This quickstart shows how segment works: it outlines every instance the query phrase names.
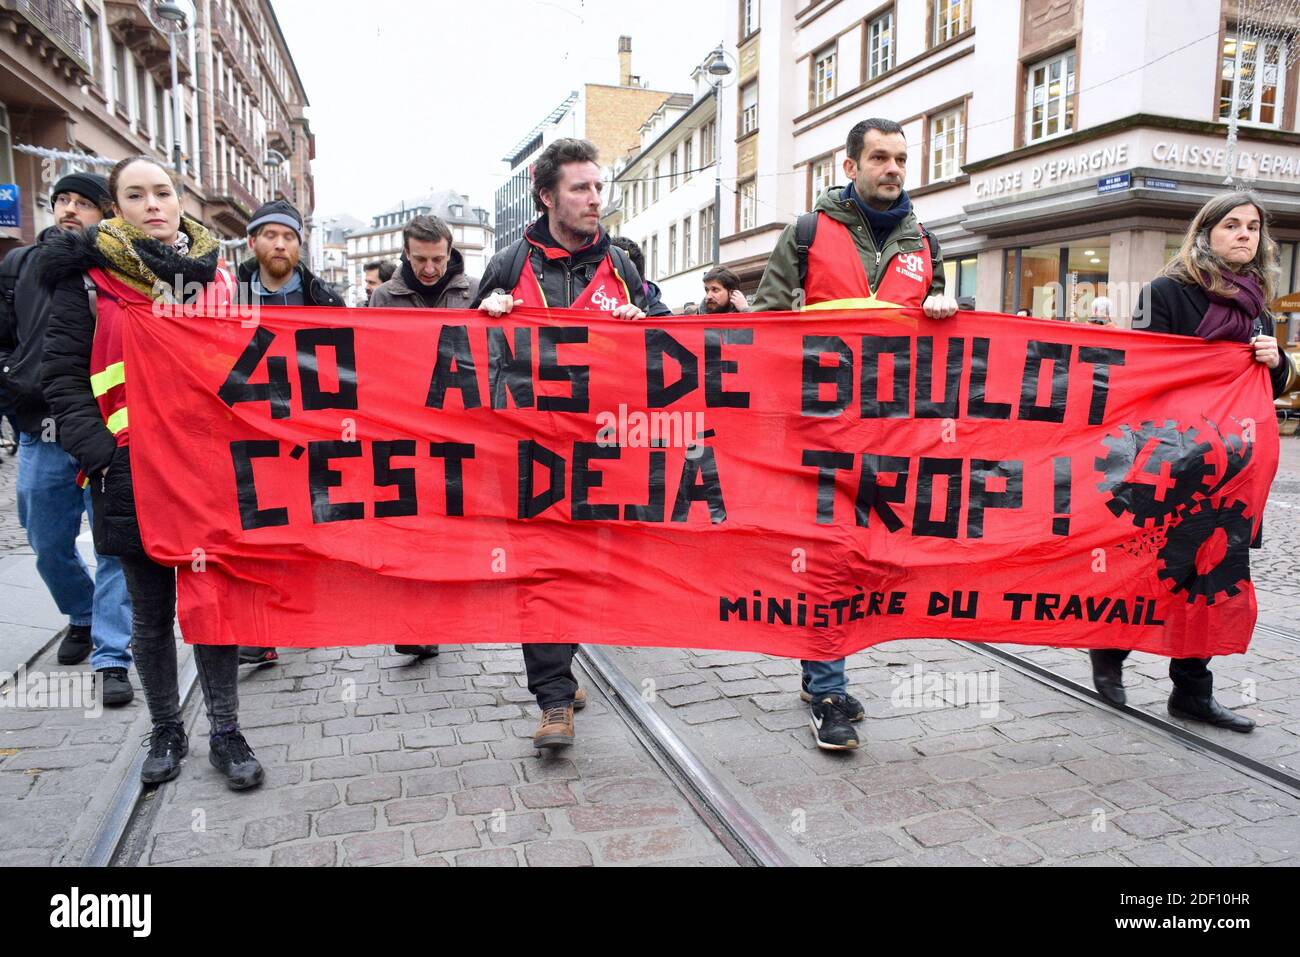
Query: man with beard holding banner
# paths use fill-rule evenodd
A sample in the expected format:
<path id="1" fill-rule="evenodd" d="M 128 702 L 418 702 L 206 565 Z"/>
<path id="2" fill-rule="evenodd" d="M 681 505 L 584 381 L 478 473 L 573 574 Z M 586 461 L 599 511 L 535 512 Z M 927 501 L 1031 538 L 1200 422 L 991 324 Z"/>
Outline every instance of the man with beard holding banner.
<path id="1" fill-rule="evenodd" d="M 938 241 L 921 227 L 904 187 L 908 149 L 901 125 L 888 119 L 871 118 L 853 125 L 847 139 L 844 171 L 850 182 L 846 187 L 831 187 L 818 198 L 814 209 L 785 229 L 765 270 L 753 304 L 754 311 L 886 308 L 895 307 L 922 308 L 927 318 L 950 318 L 957 310 L 957 303 L 945 294 Z M 811 724 L 818 747 L 827 750 L 853 750 L 860 744 L 852 723 L 866 716 L 862 704 L 848 693 L 844 658 L 828 661 L 803 661 L 802 699 L 811 703 Z"/>
<path id="2" fill-rule="evenodd" d="M 493 256 L 480 282 L 476 307 L 498 319 L 517 306 L 582 309 L 609 312 L 618 320 L 643 320 L 651 307 L 642 277 L 625 251 L 614 245 L 599 223 L 603 201 L 601 174 L 596 147 L 587 141 L 567 138 L 554 141 L 536 160 L 533 171 L 533 200 L 540 217 L 526 229 L 524 237 Z M 530 692 L 535 695 L 543 715 L 533 739 L 538 748 L 567 747 L 574 739 L 574 710 L 586 704 L 585 694 L 578 686 L 571 667 L 576 644 L 560 643 L 524 643 L 523 652 Z"/>

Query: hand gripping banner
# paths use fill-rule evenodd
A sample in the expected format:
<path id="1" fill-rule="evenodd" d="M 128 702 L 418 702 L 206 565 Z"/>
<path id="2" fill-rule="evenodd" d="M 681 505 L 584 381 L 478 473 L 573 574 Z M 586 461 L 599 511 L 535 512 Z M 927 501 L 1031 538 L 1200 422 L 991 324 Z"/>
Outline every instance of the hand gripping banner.
<path id="1" fill-rule="evenodd" d="M 1278 434 L 1265 370 L 1244 346 L 974 312 L 935 322 L 908 310 L 707 316 L 623 322 L 585 312 L 522 309 L 498 322 L 471 311 L 267 308 L 253 321 L 136 309 L 127 325 L 132 461 L 139 518 L 148 554 L 179 569 L 180 620 L 187 641 L 274 646 L 555 641 L 734 649 L 813 659 L 837 657 L 892 638 L 940 637 L 1092 648 L 1119 646 L 1183 658 L 1244 651 L 1257 614 L 1248 561 L 1278 459 Z"/>

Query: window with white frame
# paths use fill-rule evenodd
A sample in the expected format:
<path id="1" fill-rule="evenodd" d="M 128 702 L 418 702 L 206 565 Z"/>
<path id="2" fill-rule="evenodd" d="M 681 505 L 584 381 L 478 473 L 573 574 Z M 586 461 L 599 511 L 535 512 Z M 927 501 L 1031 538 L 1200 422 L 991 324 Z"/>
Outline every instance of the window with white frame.
<path id="1" fill-rule="evenodd" d="M 961 106 L 930 117 L 930 181 L 935 182 L 953 178 L 960 174 L 963 127 L 962 122 L 963 110 Z"/>
<path id="2" fill-rule="evenodd" d="M 657 279 L 660 275 L 659 269 L 658 242 L 658 235 L 656 234 L 650 238 L 649 257 L 651 279 Z"/>
<path id="3" fill-rule="evenodd" d="M 875 79 L 894 67 L 893 29 L 893 10 L 869 22 L 867 30 L 867 79 Z"/>
<path id="4" fill-rule="evenodd" d="M 675 224 L 669 226 L 668 240 L 667 263 L 667 274 L 671 275 L 676 271 L 678 232 L 678 226 Z"/>
<path id="5" fill-rule="evenodd" d="M 688 137 L 683 144 L 683 175 L 686 180 L 689 180 L 692 174 L 694 158 L 693 139 Z"/>
<path id="6" fill-rule="evenodd" d="M 701 128 L 701 147 L 700 151 L 701 157 L 701 166 L 710 166 L 714 161 L 715 142 L 717 129 L 716 118 L 711 120 Z"/>
<path id="7" fill-rule="evenodd" d="M 1287 62 L 1287 43 L 1281 39 L 1241 39 L 1236 33 L 1225 36 L 1222 54 L 1219 113 L 1220 119 L 1228 119 L 1232 111 L 1234 77 L 1238 85 L 1238 120 L 1272 126 L 1281 126 L 1285 71 Z"/>
<path id="8" fill-rule="evenodd" d="M 834 156 L 829 156 L 813 162 L 811 166 L 810 209 L 814 207 L 819 196 L 834 183 Z"/>
<path id="9" fill-rule="evenodd" d="M 681 234 L 682 238 L 682 269 L 688 269 L 694 265 L 691 226 L 691 217 L 687 216 L 683 221 Z"/>
<path id="10" fill-rule="evenodd" d="M 833 44 L 815 54 L 811 80 L 811 108 L 818 108 L 834 98 L 836 89 L 837 57 L 837 47 Z"/>
<path id="11" fill-rule="evenodd" d="M 740 128 L 740 135 L 745 135 L 758 128 L 758 119 L 757 81 L 748 84 L 741 89 L 740 96 L 741 115 Z"/>
<path id="12" fill-rule="evenodd" d="M 659 163 L 655 162 L 651 167 L 650 171 L 650 175 L 652 179 L 652 196 L 651 203 L 659 201 L 660 195 Z"/>
<path id="13" fill-rule="evenodd" d="M 679 171 L 679 156 L 677 150 L 674 149 L 669 158 L 669 178 L 670 189 L 674 190 L 678 187 Z"/>
<path id="14" fill-rule="evenodd" d="M 1027 72 L 1026 142 L 1033 142 L 1072 131 L 1074 127 L 1075 53 L 1071 51 L 1054 58 L 1034 65 Z"/>
<path id="15" fill-rule="evenodd" d="M 759 28 L 759 0 L 741 0 L 741 39 L 748 37 Z"/>
<path id="16" fill-rule="evenodd" d="M 738 231 L 744 231 L 756 227 L 756 182 L 753 178 L 739 186 L 738 223 Z"/>
<path id="17" fill-rule="evenodd" d="M 711 262 L 713 253 L 713 232 L 716 215 L 715 208 L 711 205 L 700 211 L 698 218 L 699 226 L 699 258 L 701 262 Z"/>
<path id="18" fill-rule="evenodd" d="M 958 35 L 970 27 L 970 0 L 933 0 L 933 34 L 932 45 L 940 44 Z"/>

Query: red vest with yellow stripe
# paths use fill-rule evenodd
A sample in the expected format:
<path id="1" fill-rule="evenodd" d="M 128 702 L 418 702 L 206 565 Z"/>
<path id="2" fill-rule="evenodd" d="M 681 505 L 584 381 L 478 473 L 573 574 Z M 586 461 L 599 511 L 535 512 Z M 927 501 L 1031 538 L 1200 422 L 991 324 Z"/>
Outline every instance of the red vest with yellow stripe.
<path id="1" fill-rule="evenodd" d="M 606 254 L 585 289 L 568 307 L 572 309 L 611 312 L 620 306 L 633 302 L 633 297 L 624 279 L 613 264 L 611 255 Z M 524 263 L 512 295 L 526 306 L 546 308 L 550 307 L 532 266 L 532 255 L 524 257 Z M 561 259 L 570 256 L 567 251 L 546 246 L 525 236 L 525 242 L 543 253 L 547 259 Z"/>
<path id="2" fill-rule="evenodd" d="M 808 248 L 807 273 L 804 285 L 804 310 L 849 309 L 898 307 L 921 307 L 928 295 L 933 277 L 933 265 L 928 242 L 915 252 L 896 253 L 891 259 L 877 288 L 872 289 L 852 234 L 847 226 L 819 211 L 815 239 Z"/>
<path id="3" fill-rule="evenodd" d="M 94 285 L 96 322 L 89 363 L 90 384 L 105 423 L 120 447 L 128 444 L 128 413 L 123 342 L 123 330 L 129 303 L 152 307 L 152 299 L 102 268 L 92 268 L 87 275 Z M 233 301 L 233 282 L 228 272 L 219 268 L 216 279 L 206 286 L 194 304 L 198 308 L 209 306 L 228 309 Z"/>

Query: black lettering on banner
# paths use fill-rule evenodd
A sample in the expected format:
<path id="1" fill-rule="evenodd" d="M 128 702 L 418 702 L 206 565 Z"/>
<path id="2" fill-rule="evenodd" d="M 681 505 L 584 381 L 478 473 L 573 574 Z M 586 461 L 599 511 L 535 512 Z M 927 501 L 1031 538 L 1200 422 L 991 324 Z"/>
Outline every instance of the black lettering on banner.
<path id="1" fill-rule="evenodd" d="M 750 408 L 750 392 L 728 392 L 723 390 L 722 379 L 723 374 L 735 374 L 738 370 L 738 361 L 723 359 L 722 348 L 723 344 L 750 345 L 753 341 L 753 328 L 710 328 L 705 330 L 705 386 L 706 406 L 710 408 Z"/>
<path id="2" fill-rule="evenodd" d="M 286 526 L 289 522 L 288 510 L 284 507 L 261 509 L 258 505 L 252 458 L 278 458 L 280 454 L 279 442 L 274 440 L 231 441 L 230 449 L 235 475 L 238 505 L 242 529 L 247 530 L 266 527 Z"/>
<path id="3" fill-rule="evenodd" d="M 984 533 L 984 513 L 986 509 L 1020 509 L 1023 504 L 1023 462 L 1015 460 L 995 460 L 973 459 L 971 463 L 971 472 L 969 482 L 969 501 L 967 523 L 967 536 L 973 539 L 982 538 Z M 995 476 L 1005 480 L 1005 490 L 1000 492 L 988 491 L 988 479 Z"/>
<path id="4" fill-rule="evenodd" d="M 444 458 L 444 482 L 446 493 L 446 515 L 450 517 L 464 516 L 463 493 L 463 460 L 475 458 L 475 445 L 466 443 L 442 442 L 430 442 L 430 456 Z"/>
<path id="5" fill-rule="evenodd" d="M 967 405 L 967 417 L 995 420 L 1009 420 L 1011 416 L 1011 405 L 1007 403 L 986 401 L 989 354 L 991 339 L 976 336 L 972 343 L 971 372 L 969 394 Z"/>
<path id="6" fill-rule="evenodd" d="M 958 337 L 947 339 L 947 351 L 945 363 L 945 377 L 943 399 L 933 400 L 933 336 L 922 336 L 916 340 L 915 418 L 957 418 L 959 414 L 960 387 L 963 366 L 965 339 Z"/>
<path id="7" fill-rule="evenodd" d="M 869 514 L 874 510 L 889 531 L 896 532 L 902 528 L 904 523 L 888 504 L 901 504 L 906 501 L 907 487 L 911 461 L 906 457 L 863 454 L 861 460 L 861 469 L 857 500 L 855 505 L 856 525 L 869 528 Z M 881 473 L 893 473 L 893 485 L 882 485 L 879 480 Z"/>
<path id="8" fill-rule="evenodd" d="M 698 357 L 663 329 L 645 329 L 646 363 L 647 408 L 661 408 L 666 407 L 698 387 Z M 670 386 L 665 385 L 664 356 L 671 357 L 680 369 L 680 378 Z"/>
<path id="9" fill-rule="evenodd" d="M 1005 593 L 1002 600 L 1012 602 L 1012 608 L 1010 616 L 1012 621 L 1021 621 L 1023 610 L 1023 606 L 1033 599 L 1033 595 L 1026 593 Z"/>
<path id="10" fill-rule="evenodd" d="M 1071 344 L 1031 340 L 1027 346 L 1018 417 L 1024 421 L 1064 422 L 1068 391 L 1070 362 L 1073 349 Z M 1037 399 L 1043 360 L 1049 360 L 1052 365 L 1050 400 L 1048 406 L 1038 406 Z"/>
<path id="11" fill-rule="evenodd" d="M 696 501 L 707 501 L 711 523 L 716 524 L 726 521 L 726 511 L 714 450 L 709 445 L 703 445 L 698 458 L 684 458 L 681 480 L 672 515 L 672 522 L 684 522 L 688 521 L 691 504 Z M 696 478 L 702 479 L 697 483 Z"/>
<path id="12" fill-rule="evenodd" d="M 644 505 L 625 505 L 624 510 L 624 521 L 663 522 L 666 508 L 666 484 L 665 477 L 666 453 L 662 451 L 651 451 L 648 484 L 648 502 Z"/>
<path id="13" fill-rule="evenodd" d="M 804 335 L 802 341 L 802 414 L 806 416 L 833 417 L 842 413 L 852 399 L 853 393 L 854 360 L 849 346 L 839 336 Z M 820 396 L 820 385 L 828 382 L 835 386 L 835 398 L 823 401 Z M 829 353 L 838 356 L 838 363 L 833 366 L 821 365 L 821 356 Z"/>
<path id="14" fill-rule="evenodd" d="M 616 504 L 591 505 L 588 500 L 589 489 L 603 486 L 603 473 L 589 466 L 592 459 L 614 460 L 621 458 L 621 448 L 617 446 L 603 446 L 595 442 L 575 442 L 573 452 L 571 508 L 573 521 L 589 521 L 598 520 L 617 521 L 620 510 Z"/>
<path id="15" fill-rule="evenodd" d="M 534 440 L 519 440 L 518 447 L 518 516 L 522 519 L 533 518 L 557 502 L 563 500 L 565 493 L 565 459 L 546 448 Z M 535 464 L 540 464 L 548 469 L 549 483 L 546 491 L 538 495 L 533 495 Z"/>
<path id="16" fill-rule="evenodd" d="M 804 449 L 802 457 L 802 465 L 818 468 L 817 493 L 817 524 L 832 524 L 834 520 L 834 497 L 837 471 L 853 469 L 854 460 L 852 453 Z"/>
<path id="17" fill-rule="evenodd" d="M 911 532 L 915 536 L 925 536 L 952 539 L 958 538 L 961 505 L 961 477 L 963 470 L 963 460 L 957 459 L 921 457 L 919 463 L 914 514 Z M 940 521 L 931 520 L 931 515 L 935 478 L 940 475 L 947 476 L 946 487 L 945 517 Z"/>
<path id="18" fill-rule="evenodd" d="M 437 351 L 437 359 L 425 405 L 431 408 L 442 409 L 448 389 L 460 389 L 463 407 L 468 410 L 481 407 L 474 357 L 471 350 L 467 326 L 444 325 L 440 330 Z"/>
<path id="19" fill-rule="evenodd" d="M 1079 362 L 1094 365 L 1088 423 L 1092 425 L 1101 425 L 1104 421 L 1108 395 L 1111 366 L 1122 366 L 1126 364 L 1126 352 L 1120 349 L 1081 346 L 1078 355 Z"/>
<path id="20" fill-rule="evenodd" d="M 567 396 L 554 396 L 538 395 L 537 406 L 539 411 L 559 411 L 584 413 L 588 411 L 588 396 L 590 367 L 585 365 L 557 365 L 557 346 L 564 343 L 581 344 L 588 342 L 588 327 L 543 327 L 538 330 L 539 352 L 538 381 L 568 381 L 571 386 L 571 394 Z"/>
<path id="21" fill-rule="evenodd" d="M 364 503 L 358 501 L 335 503 L 330 502 L 330 489 L 342 485 L 342 473 L 330 467 L 330 461 L 335 458 L 357 458 L 362 456 L 363 451 L 361 443 L 336 440 L 324 441 L 313 441 L 308 443 L 309 481 L 313 520 L 316 524 L 356 520 L 364 518 Z"/>
<path id="22" fill-rule="evenodd" d="M 287 360 L 282 356 L 269 357 L 266 363 L 268 379 L 266 383 L 250 384 L 249 380 L 275 339 L 275 334 L 262 325 L 255 330 L 252 338 L 239 357 L 227 378 L 216 394 L 229 407 L 233 408 L 235 403 L 269 401 L 272 419 L 281 419 L 289 417 L 292 391 L 287 372 Z"/>
<path id="23" fill-rule="evenodd" d="M 862 418 L 909 418 L 912 391 L 911 372 L 911 338 L 906 336 L 863 336 L 862 343 L 860 400 Z M 891 399 L 883 401 L 879 398 L 879 359 L 880 355 L 893 355 L 893 378 Z"/>
<path id="24" fill-rule="evenodd" d="M 507 389 L 517 408 L 529 408 L 535 405 L 532 378 L 531 341 L 529 329 L 523 327 L 514 329 L 514 350 L 509 346 L 506 329 L 494 326 L 488 328 L 489 380 L 491 409 L 503 409 L 507 407 L 506 395 Z"/>
<path id="25" fill-rule="evenodd" d="M 1072 483 L 1072 460 L 1068 457 L 1053 458 L 1054 480 L 1053 484 L 1054 494 L 1054 516 L 1052 524 L 1052 534 L 1058 536 L 1069 536 Z"/>
<path id="26" fill-rule="evenodd" d="M 299 329 L 295 334 L 298 369 L 302 392 L 301 401 L 303 409 L 309 411 L 328 409 L 356 410 L 358 406 L 358 383 L 357 379 L 354 329 L 348 327 Z M 337 392 L 329 393 L 323 392 L 320 387 L 318 351 L 321 346 L 328 346 L 334 350 L 339 387 Z"/>
<path id="27" fill-rule="evenodd" d="M 376 501 L 374 507 L 374 517 L 383 518 L 416 515 L 418 510 L 416 488 L 416 470 L 412 468 L 392 469 L 390 460 L 395 456 L 414 456 L 417 443 L 412 439 L 386 441 L 374 441 L 373 446 L 374 483 L 376 488 L 397 487 L 399 496 L 394 500 Z"/>

